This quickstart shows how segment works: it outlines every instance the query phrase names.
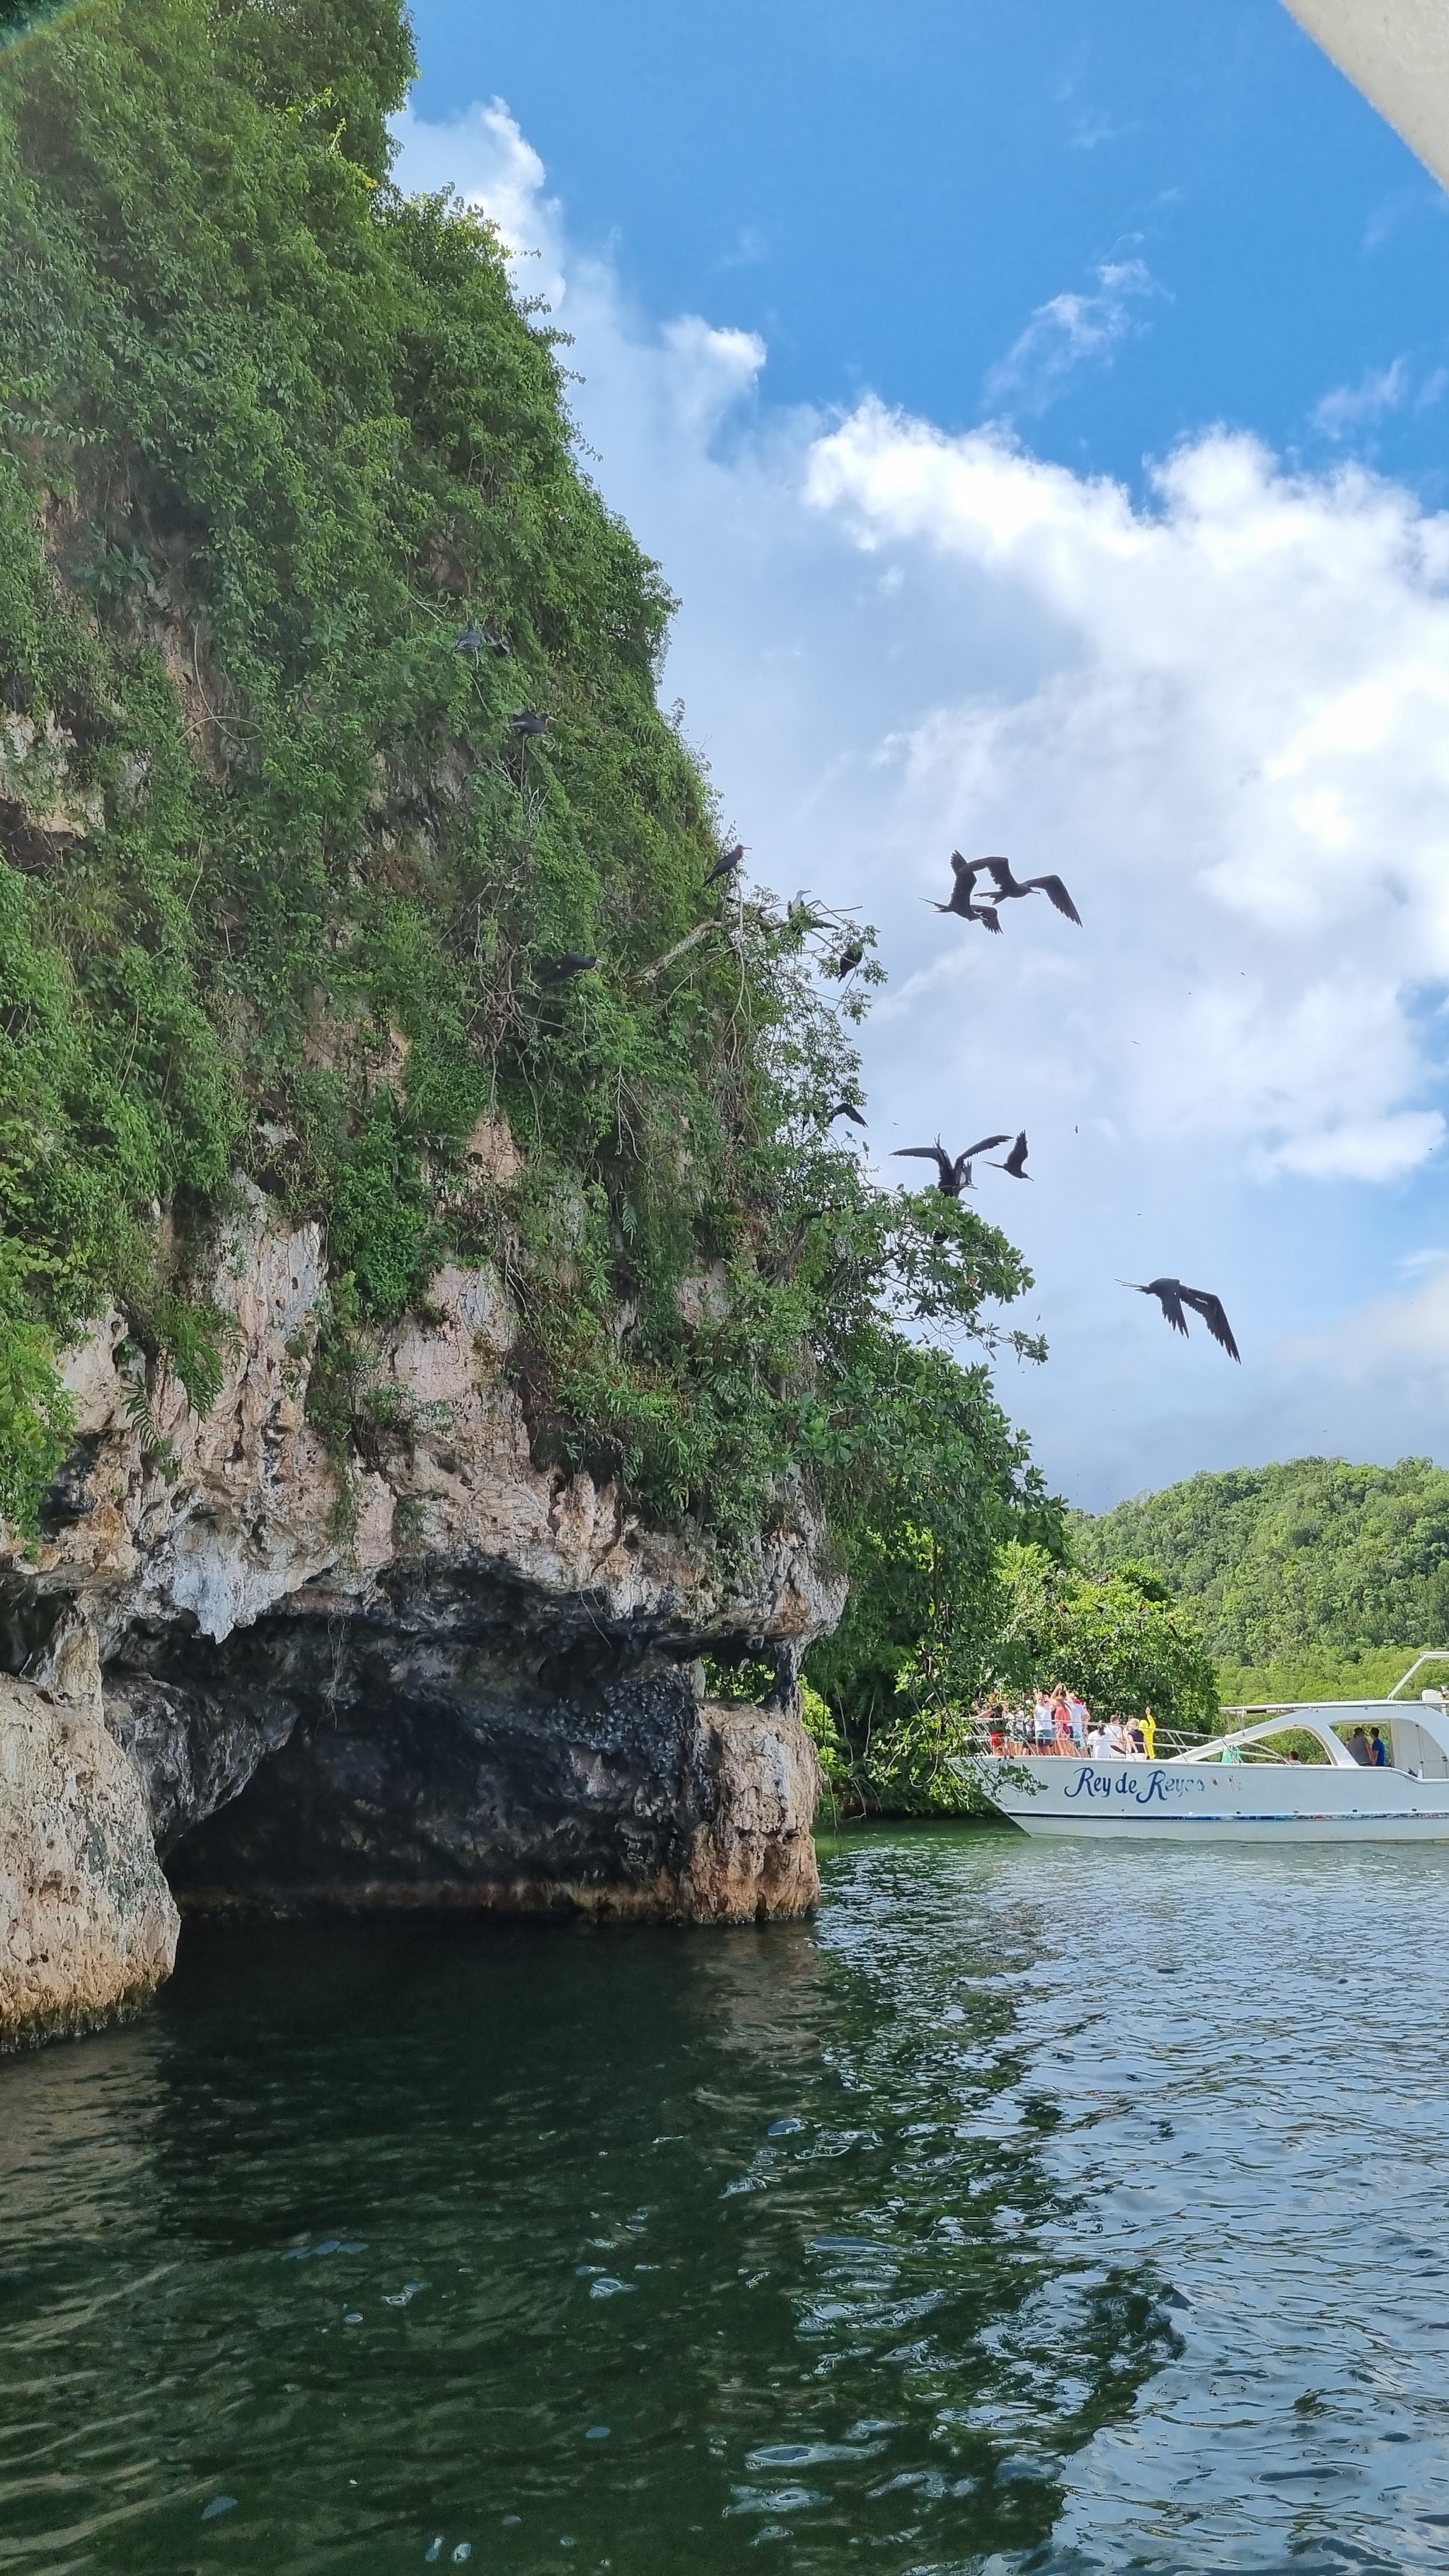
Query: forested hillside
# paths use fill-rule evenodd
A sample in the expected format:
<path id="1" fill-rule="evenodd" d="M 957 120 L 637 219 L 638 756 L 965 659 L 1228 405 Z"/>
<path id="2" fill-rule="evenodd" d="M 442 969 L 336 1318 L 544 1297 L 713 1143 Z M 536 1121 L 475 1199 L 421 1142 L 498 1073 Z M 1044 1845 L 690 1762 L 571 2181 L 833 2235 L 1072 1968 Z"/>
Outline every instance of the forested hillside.
<path id="1" fill-rule="evenodd" d="M 1449 1473 L 1424 1459 L 1405 1459 L 1390 1469 L 1312 1458 L 1222 1474 L 1202 1474 L 1157 1494 L 1136 1498 L 1101 1516 L 1072 1515 L 1071 1536 L 1080 1563 L 1094 1570 L 1143 1563 L 1162 1575 L 1175 1597 L 1197 1607 L 1218 1664 L 1224 1697 L 1269 1696 L 1321 1687 L 1381 1688 L 1396 1678 L 1413 1646 L 1449 1643 Z"/>

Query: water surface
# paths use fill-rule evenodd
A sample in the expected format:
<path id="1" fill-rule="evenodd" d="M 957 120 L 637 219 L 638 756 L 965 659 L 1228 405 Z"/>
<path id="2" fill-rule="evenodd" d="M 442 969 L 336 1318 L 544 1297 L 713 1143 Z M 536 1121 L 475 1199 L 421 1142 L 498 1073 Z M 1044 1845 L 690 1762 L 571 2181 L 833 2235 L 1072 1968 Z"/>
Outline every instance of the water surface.
<path id="1" fill-rule="evenodd" d="M 1425 1851 L 1177 1850 L 1041 1843 L 1008 1833 L 922 1829 L 844 1839 L 825 1854 L 826 1900 L 815 1925 L 704 1933 L 451 1922 L 227 1929 L 188 1924 L 176 1981 L 141 2021 L 102 2038 L 0 2063 L 0 2568 L 110 2575 L 414 2569 L 716 2571 L 772 2562 L 798 2571 L 1395 2570 L 1449 2566 L 1449 1855 Z"/>

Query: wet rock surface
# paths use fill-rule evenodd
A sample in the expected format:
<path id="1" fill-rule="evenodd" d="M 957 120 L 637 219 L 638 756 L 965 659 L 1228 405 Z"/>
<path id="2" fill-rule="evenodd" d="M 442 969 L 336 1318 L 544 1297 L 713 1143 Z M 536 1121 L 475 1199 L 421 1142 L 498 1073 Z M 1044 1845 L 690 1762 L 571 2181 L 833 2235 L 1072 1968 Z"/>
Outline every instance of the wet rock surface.
<path id="1" fill-rule="evenodd" d="M 0 1680 L 0 2049 L 94 2026 L 147 1998 L 172 1970 L 178 1931 L 176 1907 L 156 1858 L 143 1791 L 131 1763 L 101 1721 L 98 1705 L 60 1699 L 25 1684 Z"/>
<path id="2" fill-rule="evenodd" d="M 326 1287 L 319 1230 L 273 1231 L 264 1195 L 249 1189 L 201 1287 L 232 1320 L 221 1396 L 201 1417 L 164 1361 L 144 1372 L 113 1315 L 69 1361 L 77 1433 L 31 1549 L 0 1555 L 3 1662 L 44 1683 L 66 1661 L 98 1674 L 107 1736 L 144 1800 L 155 1845 L 184 1904 L 566 1906 L 685 1919 L 739 1919 L 806 1908 L 817 1891 L 810 1831 L 819 1775 L 793 1702 L 802 1652 L 840 1613 L 844 1585 L 821 1576 L 809 1514 L 798 1508 L 741 1569 L 632 1515 L 616 1488 L 534 1465 L 521 1403 L 506 1374 L 517 1324 L 493 1275 L 449 1266 L 431 1285 L 427 1315 L 378 1338 L 370 1356 L 377 1433 L 344 1459 L 328 1452 L 305 1405 Z M 765 1710 L 706 1705 L 698 1659 L 764 1659 L 776 1678 Z"/>

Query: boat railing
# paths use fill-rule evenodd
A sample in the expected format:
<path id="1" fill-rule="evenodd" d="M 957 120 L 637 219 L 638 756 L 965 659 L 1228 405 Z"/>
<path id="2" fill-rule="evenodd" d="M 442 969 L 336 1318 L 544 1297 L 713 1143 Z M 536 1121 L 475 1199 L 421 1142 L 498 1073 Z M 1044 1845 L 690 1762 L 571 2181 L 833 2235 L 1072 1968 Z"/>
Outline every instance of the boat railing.
<path id="1" fill-rule="evenodd" d="M 1155 1731 L 1153 1760 L 1174 1761 L 1190 1756 L 1207 1757 L 1220 1740 L 1230 1750 L 1233 1763 L 1282 1763 L 1285 1755 L 1282 1734 L 1263 1742 L 1234 1744 L 1230 1732 L 1172 1729 L 1159 1724 Z M 1078 1759 L 1093 1758 L 1078 1747 L 1040 1746 L 1024 1736 L 1007 1736 L 1006 1752 L 1016 1757 L 1044 1755 Z M 973 1756 L 989 1757 L 993 1752 L 989 1731 L 983 1727 L 971 1727 L 961 1751 Z M 1305 1764 L 1324 1761 L 1325 1756 L 1310 1727 L 1303 1728 Z M 1288 1703 L 1283 1711 L 1263 1707 L 1246 1713 L 1253 1718 L 1293 1713 L 1300 1703 Z"/>
<path id="2" fill-rule="evenodd" d="M 1158 1724 L 1155 1729 L 1153 1758 L 1164 1759 L 1208 1745 L 1215 1739 L 1208 1730 L 1173 1730 Z M 970 1753 L 986 1755 L 992 1751 L 990 1729 L 978 1721 L 967 1730 L 966 1745 Z M 1058 1746 L 1037 1746 L 1027 1733 L 1015 1734 L 1007 1730 L 1008 1743 L 1019 1753 L 1058 1753 Z M 1071 1746 L 1070 1755 L 1083 1759 L 1081 1747 Z"/>
<path id="3" fill-rule="evenodd" d="M 1200 1754 L 1211 1748 L 1218 1739 L 1218 1732 L 1203 1729 L 1189 1730 L 1173 1730 L 1160 1726 L 1156 1730 L 1156 1748 L 1159 1756 L 1170 1759 L 1191 1753 Z M 1237 1749 L 1237 1758 L 1243 1762 L 1283 1762 L 1280 1739 L 1263 1744 L 1245 1744 Z M 1270 1709 L 1252 1712 L 1261 1716 L 1279 1713 Z M 1226 1712 L 1236 1716 L 1238 1711 Z M 1311 1732 L 1305 1729 L 1305 1737 Z"/>
<path id="4" fill-rule="evenodd" d="M 1322 1744 L 1317 1730 L 1327 1725 L 1343 1745 L 1350 1724 L 1361 1725 L 1377 1711 L 1406 1717 L 1413 1704 L 1400 1698 L 1426 1665 L 1449 1665 L 1449 1648 L 1421 1649 L 1408 1669 L 1382 1698 L 1376 1696 L 1332 1701 L 1290 1699 L 1254 1704 L 1223 1704 L 1219 1727 L 1184 1729 L 1156 1725 L 1153 1759 L 1172 1761 L 1209 1758 L 1220 1737 L 1235 1762 L 1283 1763 L 1285 1735 L 1294 1730 L 1279 1728 L 1264 1741 L 1234 1741 L 1272 1720 L 1304 1715 L 1305 1759 L 1309 1764 L 1338 1758 Z M 991 1731 L 982 1719 L 968 1727 L 963 1752 L 986 1758 L 992 1754 Z M 1441 1687 L 1420 1687 L 1418 1699 L 1435 1707 L 1441 1716 L 1449 1716 L 1449 1673 L 1444 1674 Z M 1022 1755 L 1059 1750 L 1056 1746 L 1037 1747 L 1024 1731 L 1008 1734 L 1007 1752 Z M 1071 1747 L 1070 1753 L 1081 1759 L 1081 1748 Z"/>

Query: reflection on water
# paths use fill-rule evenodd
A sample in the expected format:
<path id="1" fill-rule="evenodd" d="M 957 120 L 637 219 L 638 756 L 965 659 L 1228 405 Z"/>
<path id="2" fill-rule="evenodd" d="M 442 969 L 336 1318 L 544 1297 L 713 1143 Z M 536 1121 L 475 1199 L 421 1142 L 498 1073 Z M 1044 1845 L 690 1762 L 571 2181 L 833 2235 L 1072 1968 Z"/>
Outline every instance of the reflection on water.
<path id="1" fill-rule="evenodd" d="M 1449 2553 L 1444 1902 L 1436 1852 L 1173 1852 L 1032 1843 L 1007 1834 L 923 1831 L 846 1839 L 829 1854 L 819 1924 L 730 1933 L 401 1924 L 241 1931 L 189 1926 L 174 1987 L 129 2031 L 0 2065 L 0 2569 L 257 2571 L 614 2567 L 624 2576 L 742 2567 L 760 2549 L 799 2570 L 1442 2568 Z"/>

